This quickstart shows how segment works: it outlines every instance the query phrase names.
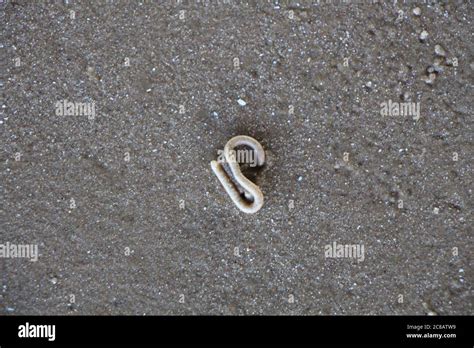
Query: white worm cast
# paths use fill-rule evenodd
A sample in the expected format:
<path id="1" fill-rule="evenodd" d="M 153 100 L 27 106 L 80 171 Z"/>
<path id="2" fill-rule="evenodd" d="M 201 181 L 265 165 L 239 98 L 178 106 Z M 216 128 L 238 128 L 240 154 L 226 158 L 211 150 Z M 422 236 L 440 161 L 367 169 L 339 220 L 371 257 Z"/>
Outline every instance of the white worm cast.
<path id="1" fill-rule="evenodd" d="M 224 156 L 226 164 L 230 167 L 231 177 L 226 171 L 223 164 L 217 161 L 211 161 L 211 168 L 234 203 L 242 212 L 250 214 L 256 213 L 263 205 L 264 199 L 260 188 L 244 176 L 241 172 L 239 164 L 231 154 L 231 150 L 238 146 L 243 145 L 251 147 L 255 152 L 258 166 L 262 166 L 265 162 L 265 154 L 263 148 L 259 142 L 253 138 L 248 136 L 239 135 L 232 138 L 228 141 L 224 148 Z M 245 200 L 235 186 L 240 185 L 244 191 L 244 195 L 246 199 Z"/>

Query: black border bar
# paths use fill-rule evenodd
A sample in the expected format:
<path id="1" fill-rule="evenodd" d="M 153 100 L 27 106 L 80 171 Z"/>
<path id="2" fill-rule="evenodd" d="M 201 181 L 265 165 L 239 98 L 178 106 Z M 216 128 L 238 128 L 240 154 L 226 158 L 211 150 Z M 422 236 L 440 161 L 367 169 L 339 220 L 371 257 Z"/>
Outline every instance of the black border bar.
<path id="1" fill-rule="evenodd" d="M 231 343 L 240 344 L 303 344 L 356 345 L 360 344 L 395 345 L 405 344 L 418 346 L 423 345 L 474 346 L 473 334 L 474 328 L 472 316 L 269 316 L 252 316 L 246 317 L 224 316 L 49 316 L 1 316 L 0 321 L 0 348 L 7 348 L 14 345 L 42 345 L 97 344 L 127 344 L 131 345 L 144 344 L 216 344 L 223 345 Z M 55 325 L 55 339 L 52 343 L 46 338 L 18 338 L 19 326 L 27 323 L 35 325 Z M 416 338 L 408 338 L 406 334 L 419 334 L 428 336 Z M 443 337 L 439 338 L 438 334 L 455 334 L 457 337 Z"/>

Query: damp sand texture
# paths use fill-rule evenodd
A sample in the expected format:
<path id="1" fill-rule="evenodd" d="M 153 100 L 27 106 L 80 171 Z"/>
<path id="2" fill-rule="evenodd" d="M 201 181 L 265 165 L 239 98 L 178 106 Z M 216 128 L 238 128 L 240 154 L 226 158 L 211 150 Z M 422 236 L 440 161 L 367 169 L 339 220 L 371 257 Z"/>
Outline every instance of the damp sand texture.
<path id="1" fill-rule="evenodd" d="M 4 315 L 33 314 L 222 314 L 226 315 L 279 314 L 327 315 L 340 314 L 472 314 L 472 261 L 473 240 L 472 223 L 473 86 L 472 3 L 460 1 L 425 3 L 320 2 L 198 2 L 102 1 L 91 4 L 80 1 L 45 3 L 13 0 L 0 4 L 2 65 L 0 135 L 2 142 L 0 168 L 1 184 L 0 245 L 37 245 L 37 262 L 25 257 L 0 257 L 0 313 Z M 265 166 L 256 176 L 247 176 L 261 188 L 266 203 L 255 215 L 238 211 L 208 165 L 230 138 L 245 134 L 259 140 L 265 151 Z"/>

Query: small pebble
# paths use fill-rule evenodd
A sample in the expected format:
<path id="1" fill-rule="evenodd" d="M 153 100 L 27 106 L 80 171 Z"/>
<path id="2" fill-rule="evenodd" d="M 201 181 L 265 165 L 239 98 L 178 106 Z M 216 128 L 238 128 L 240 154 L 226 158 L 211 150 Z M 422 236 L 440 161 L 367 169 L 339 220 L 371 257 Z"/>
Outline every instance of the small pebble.
<path id="1" fill-rule="evenodd" d="M 418 7 L 417 7 L 413 9 L 413 14 L 416 16 L 420 16 L 421 14 L 421 9 Z"/>
<path id="2" fill-rule="evenodd" d="M 435 53 L 436 55 L 444 57 L 446 53 L 442 46 L 438 45 L 436 45 L 435 48 Z"/>
<path id="3" fill-rule="evenodd" d="M 433 213 L 437 215 L 439 214 L 439 209 L 440 208 L 436 207 L 433 209 Z"/>
<path id="4" fill-rule="evenodd" d="M 240 99 L 237 100 L 237 101 L 240 106 L 245 106 L 247 104 L 244 100 Z"/>
<path id="5" fill-rule="evenodd" d="M 436 59 L 435 60 L 433 66 L 434 72 L 438 73 L 443 72 L 442 61 L 438 58 Z"/>
<path id="6" fill-rule="evenodd" d="M 436 74 L 434 73 L 430 73 L 429 75 L 424 77 L 423 79 L 425 82 L 425 83 L 429 84 L 433 84 L 435 79 L 436 79 Z"/>
<path id="7" fill-rule="evenodd" d="M 424 30 L 420 33 L 420 40 L 422 40 L 422 41 L 426 40 L 428 36 L 428 32 Z"/>

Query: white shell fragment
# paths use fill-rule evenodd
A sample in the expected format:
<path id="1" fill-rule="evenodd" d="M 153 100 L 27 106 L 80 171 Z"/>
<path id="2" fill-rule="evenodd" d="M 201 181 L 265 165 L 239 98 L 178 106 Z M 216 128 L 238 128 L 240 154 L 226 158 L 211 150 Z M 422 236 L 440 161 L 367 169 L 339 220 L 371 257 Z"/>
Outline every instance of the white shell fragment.
<path id="1" fill-rule="evenodd" d="M 240 99 L 237 100 L 237 101 L 240 106 L 245 106 L 247 104 L 244 100 Z"/>

